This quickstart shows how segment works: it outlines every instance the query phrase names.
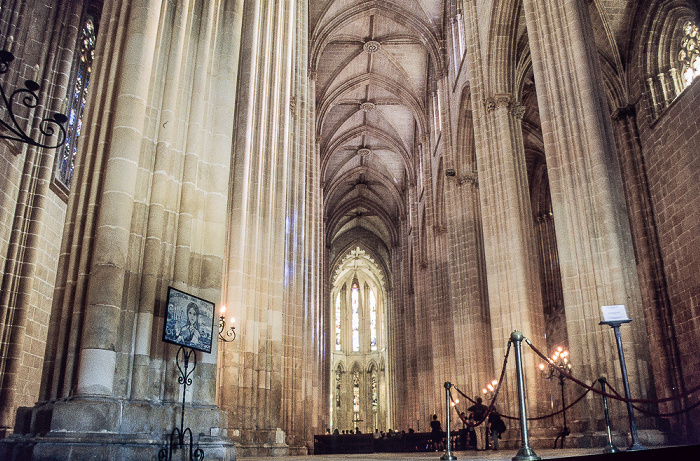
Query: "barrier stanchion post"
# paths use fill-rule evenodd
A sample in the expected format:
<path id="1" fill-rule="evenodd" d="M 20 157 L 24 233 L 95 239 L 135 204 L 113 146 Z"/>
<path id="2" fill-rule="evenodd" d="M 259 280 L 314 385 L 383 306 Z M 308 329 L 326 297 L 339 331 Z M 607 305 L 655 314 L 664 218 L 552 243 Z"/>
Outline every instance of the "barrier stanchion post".
<path id="1" fill-rule="evenodd" d="M 542 460 L 535 453 L 529 445 L 529 441 L 527 427 L 527 414 L 525 402 L 525 392 L 523 372 L 521 344 L 524 338 L 522 332 L 517 331 L 513 331 L 510 338 L 515 347 L 516 369 L 519 404 L 519 412 L 521 427 L 521 447 L 517 454 L 511 459 L 514 461 L 531 461 Z"/>
<path id="2" fill-rule="evenodd" d="M 623 319 L 625 320 L 607 321 L 600 322 L 601 325 L 605 324 L 611 326 L 613 329 L 616 340 L 622 375 L 625 394 L 628 413 L 629 419 L 630 429 L 632 440 L 632 444 L 627 451 L 642 450 L 646 448 L 639 442 L 638 438 L 637 427 L 632 404 L 629 400 L 631 397 L 628 377 L 621 340 L 620 327 L 622 324 L 631 322 L 631 319 Z"/>
<path id="3" fill-rule="evenodd" d="M 606 380 L 605 376 L 601 376 L 598 380 L 601 386 L 603 403 L 604 409 L 605 420 L 607 431 L 608 442 L 608 446 L 604 449 L 604 453 L 616 453 L 620 451 L 612 442 L 612 435 L 610 426 L 609 409 L 608 411 L 607 396 L 605 395 L 606 387 Z"/>
<path id="4" fill-rule="evenodd" d="M 451 435 L 450 431 L 451 423 L 451 408 L 450 389 L 452 385 L 449 381 L 444 383 L 446 398 L 446 452 L 439 458 L 442 460 L 457 460 L 456 456 L 453 455 L 451 451 Z"/>

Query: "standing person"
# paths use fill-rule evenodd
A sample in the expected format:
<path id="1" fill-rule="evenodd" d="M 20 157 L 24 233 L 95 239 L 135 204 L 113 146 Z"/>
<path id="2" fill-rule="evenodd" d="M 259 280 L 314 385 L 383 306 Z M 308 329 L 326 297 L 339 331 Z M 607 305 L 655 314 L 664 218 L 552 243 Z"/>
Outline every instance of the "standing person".
<path id="1" fill-rule="evenodd" d="M 435 413 L 431 422 L 430 421 L 431 431 L 431 436 L 433 444 L 434 451 L 441 451 L 444 447 L 443 438 L 443 434 L 440 421 Z"/>
<path id="2" fill-rule="evenodd" d="M 498 412 L 493 408 L 488 417 L 489 428 L 493 442 L 493 449 L 494 451 L 498 450 L 499 444 L 499 439 L 502 433 L 506 430 L 506 426 L 503 420 Z"/>
<path id="3" fill-rule="evenodd" d="M 476 397 L 476 403 L 467 409 L 471 414 L 476 424 L 478 424 L 475 428 L 477 436 L 478 441 L 477 446 L 477 451 L 480 444 L 483 448 L 483 450 L 487 450 L 486 439 L 486 425 L 484 421 L 488 407 L 483 405 L 481 397 Z"/>

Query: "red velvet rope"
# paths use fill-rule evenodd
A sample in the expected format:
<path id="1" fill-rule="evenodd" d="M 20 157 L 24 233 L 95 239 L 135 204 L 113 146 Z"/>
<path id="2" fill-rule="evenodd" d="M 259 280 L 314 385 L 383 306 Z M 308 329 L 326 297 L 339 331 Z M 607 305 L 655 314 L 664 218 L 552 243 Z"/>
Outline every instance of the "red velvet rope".
<path id="1" fill-rule="evenodd" d="M 577 379 L 565 370 L 550 362 L 550 359 L 541 352 L 526 338 L 525 341 L 537 355 L 544 359 L 551 367 L 556 369 L 560 373 L 567 378 L 583 387 L 588 389 L 593 392 L 607 397 L 625 402 L 638 403 L 651 403 L 653 404 L 682 399 L 700 390 L 700 386 L 696 386 L 683 394 L 655 400 L 645 399 L 628 399 L 618 394 L 609 394 L 588 385 Z"/>
<path id="2" fill-rule="evenodd" d="M 474 423 L 469 423 L 467 419 L 463 417 L 457 410 L 455 405 L 455 411 L 457 411 L 459 417 L 466 426 L 475 427 L 486 421 L 489 415 L 493 410 L 497 398 L 505 375 L 507 363 L 511 347 L 511 341 L 508 341 L 507 348 L 504 358 L 501 372 L 496 389 L 484 415 L 484 416 L 481 420 Z M 454 385 L 453 386 L 456 390 L 469 401 L 475 404 L 477 403 L 469 397 Z M 450 400 L 453 401 L 450 390 Z"/>
<path id="3" fill-rule="evenodd" d="M 664 417 L 675 416 L 684 413 L 693 409 L 700 406 L 700 400 L 684 409 L 673 412 L 667 413 L 661 413 L 648 410 L 633 404 L 632 405 L 633 408 L 642 413 L 648 414 L 653 416 Z M 610 387 L 611 391 L 619 397 L 619 399 L 624 399 L 615 388 L 607 382 L 608 387 Z"/>
<path id="4" fill-rule="evenodd" d="M 596 379 L 590 386 L 579 380 L 562 368 L 552 363 L 549 358 L 536 348 L 528 338 L 523 339 L 537 355 L 548 363 L 549 366 L 555 369 L 563 376 L 586 389 L 577 399 L 562 409 L 548 415 L 527 418 L 527 420 L 539 420 L 549 418 L 561 413 L 571 408 L 584 398 L 591 391 L 599 395 L 607 397 L 627 403 L 637 403 L 656 404 L 670 401 L 683 399 L 700 390 L 700 385 L 693 388 L 682 394 L 655 400 L 647 399 L 628 399 L 622 396 L 607 381 L 606 383 L 614 394 L 610 394 L 595 388 Z M 512 342 L 509 341 L 503 363 L 501 374 L 498 381 L 498 385 L 489 404 L 486 412 L 481 420 L 471 423 L 459 413 L 455 404 L 454 408 L 462 422 L 469 427 L 476 427 L 486 421 L 490 413 L 494 410 L 494 406 L 498 396 L 505 374 L 507 362 Z M 632 406 L 639 411 L 651 415 L 664 417 L 673 416 L 687 412 L 695 408 L 700 406 L 700 400 L 682 410 L 668 413 L 658 413 L 649 411 L 632 404 Z M 456 391 L 470 402 L 476 405 L 476 401 L 472 399 L 453 384 Z M 512 420 L 516 420 L 520 418 L 502 414 L 501 417 Z M 448 389 L 450 401 L 454 403 L 452 396 L 451 390 Z"/>

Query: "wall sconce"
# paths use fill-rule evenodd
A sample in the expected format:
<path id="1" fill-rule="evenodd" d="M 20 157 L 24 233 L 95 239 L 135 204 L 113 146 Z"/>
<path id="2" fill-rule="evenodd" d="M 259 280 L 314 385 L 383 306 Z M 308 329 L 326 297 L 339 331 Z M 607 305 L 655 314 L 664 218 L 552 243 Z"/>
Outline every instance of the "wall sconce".
<path id="1" fill-rule="evenodd" d="M 225 305 L 220 308 L 219 326 L 219 330 L 218 334 L 219 340 L 225 342 L 230 342 L 236 339 L 235 327 L 235 320 L 232 316 L 230 320 L 231 325 L 227 330 L 226 323 L 224 314 L 226 309 Z"/>

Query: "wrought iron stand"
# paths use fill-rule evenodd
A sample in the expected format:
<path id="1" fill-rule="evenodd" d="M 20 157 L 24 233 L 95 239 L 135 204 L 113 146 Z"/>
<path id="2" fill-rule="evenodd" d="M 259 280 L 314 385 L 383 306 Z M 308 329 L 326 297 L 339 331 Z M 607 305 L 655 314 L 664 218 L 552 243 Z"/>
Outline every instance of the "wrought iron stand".
<path id="1" fill-rule="evenodd" d="M 188 427 L 184 428 L 184 416 L 186 388 L 192 384 L 192 378 L 190 377 L 196 366 L 196 353 L 194 349 L 180 346 L 176 355 L 176 362 L 180 375 L 177 382 L 183 386 L 180 427 L 175 427 L 171 433 L 166 447 L 162 448 L 158 454 L 158 461 L 172 461 L 173 457 L 173 450 L 184 449 L 187 445 L 189 448 L 189 461 L 202 461 L 204 458 L 204 452 L 199 447 L 195 448 L 193 445 L 193 437 L 191 429 Z M 192 360 L 192 368 L 188 371 L 191 358 Z M 179 366 L 182 361 L 183 367 Z M 187 443 L 185 437 L 188 436 Z"/>

